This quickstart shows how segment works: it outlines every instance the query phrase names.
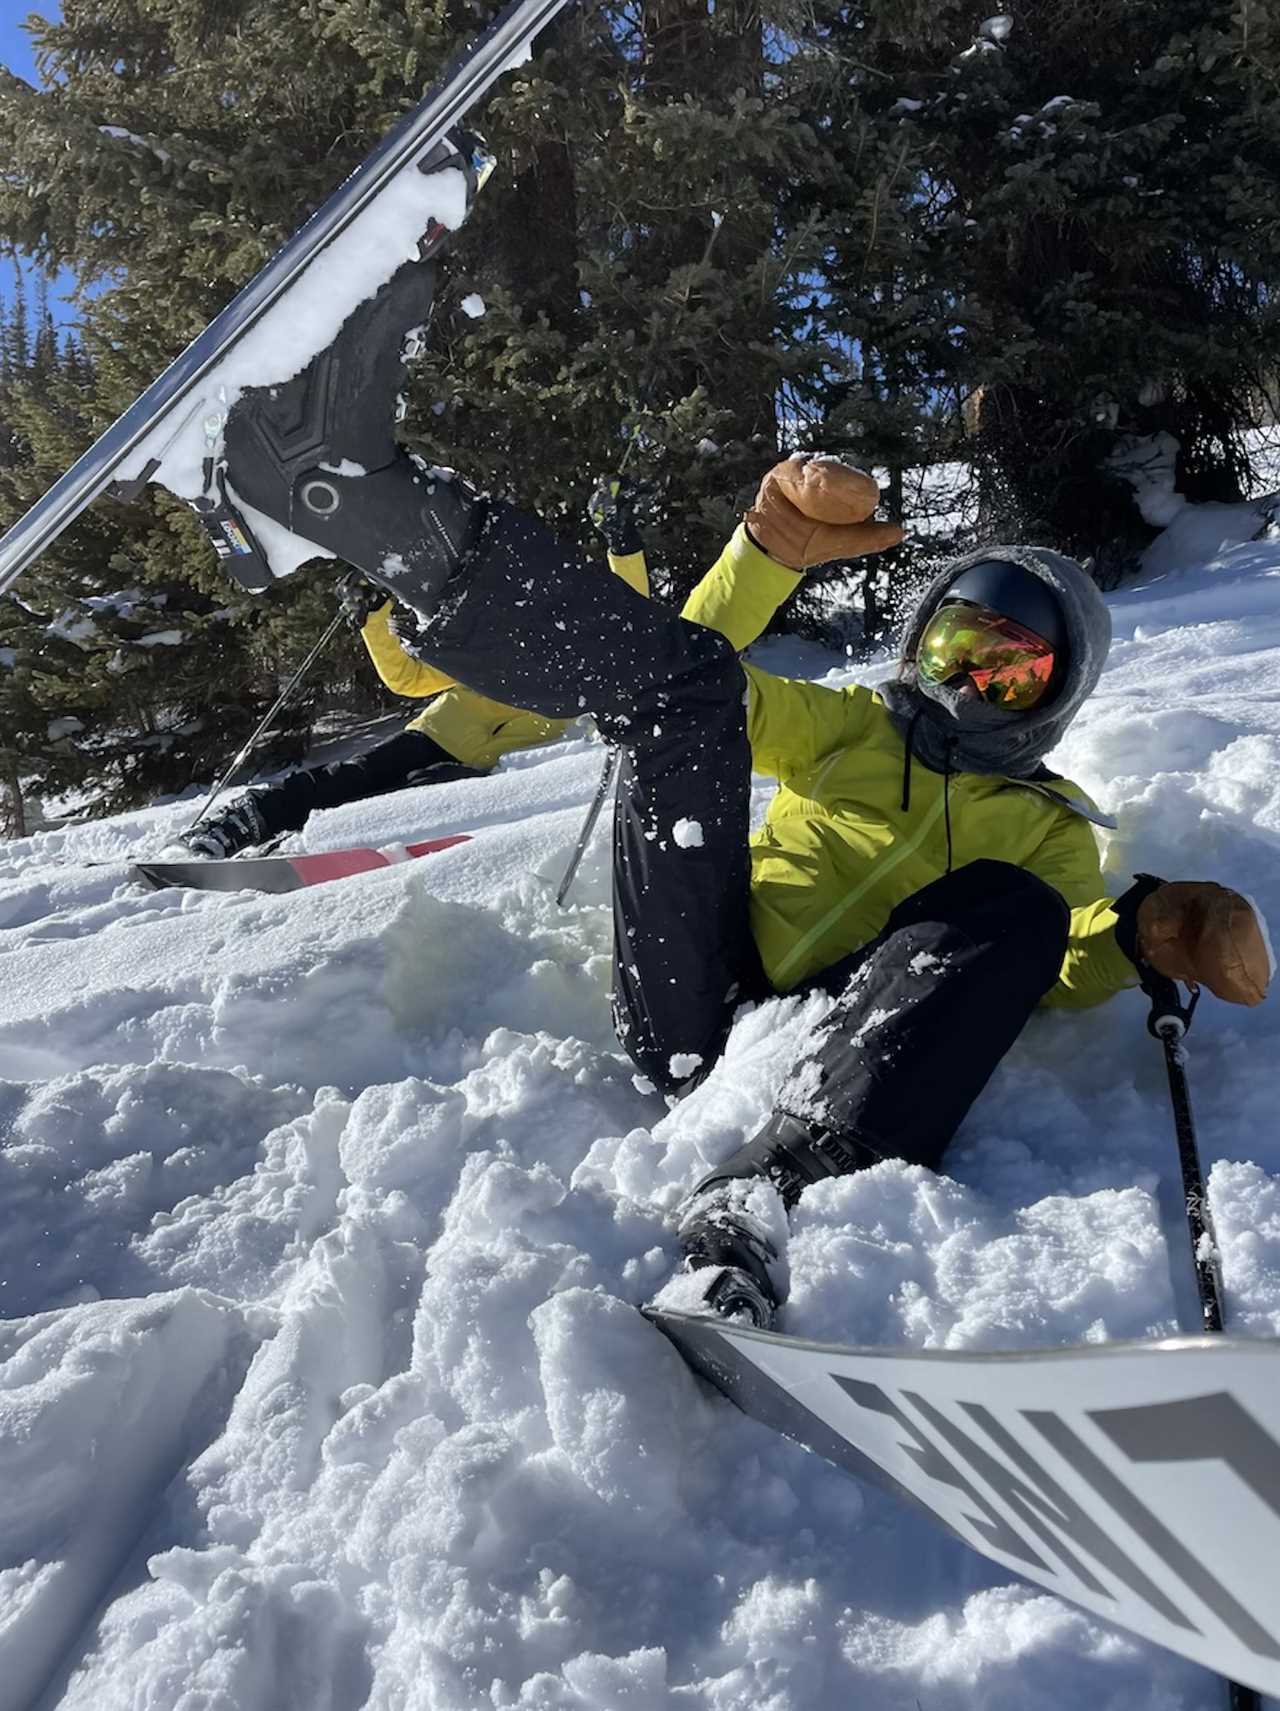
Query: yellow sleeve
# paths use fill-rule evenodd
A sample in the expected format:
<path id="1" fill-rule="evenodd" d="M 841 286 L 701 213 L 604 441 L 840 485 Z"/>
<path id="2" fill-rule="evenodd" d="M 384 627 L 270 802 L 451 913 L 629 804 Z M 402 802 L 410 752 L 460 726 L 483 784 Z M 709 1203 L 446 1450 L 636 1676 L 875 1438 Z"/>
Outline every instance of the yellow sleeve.
<path id="1" fill-rule="evenodd" d="M 810 767 L 816 759 L 833 748 L 857 741 L 862 733 L 871 703 L 871 693 L 860 687 L 840 691 L 775 675 L 759 668 L 743 664 L 748 684 L 748 728 L 754 771 L 781 779 Z M 739 525 L 715 562 L 690 594 L 680 616 L 724 634 L 739 653 L 758 638 L 779 606 L 803 580 L 803 574 L 778 565 L 750 540 L 744 525 Z"/>
<path id="2" fill-rule="evenodd" d="M 1061 893 L 1071 912 L 1067 948 L 1057 982 L 1040 1002 L 1053 1007 L 1083 1008 L 1098 1004 L 1120 990 L 1138 986 L 1137 970 L 1116 941 L 1113 901 L 1105 892 L 1095 839 L 1089 823 L 1063 809 L 1057 825 L 1025 866 Z"/>
<path id="3" fill-rule="evenodd" d="M 871 692 L 860 686 L 837 690 L 802 681 L 781 678 L 751 665 L 742 665 L 748 684 L 748 730 L 754 771 L 786 781 L 792 774 L 809 769 L 825 753 L 857 743 L 863 735 L 872 700 Z"/>
<path id="4" fill-rule="evenodd" d="M 613 573 L 618 576 L 629 586 L 642 595 L 648 597 L 650 590 L 646 559 L 643 550 L 628 554 L 608 553 L 608 563 Z"/>
<path id="5" fill-rule="evenodd" d="M 776 610 L 804 579 L 802 572 L 792 571 L 776 563 L 749 539 L 744 525 L 739 525 L 717 560 L 693 590 L 683 608 L 680 616 L 726 635 L 738 652 L 746 648 L 762 634 Z"/>
<path id="6" fill-rule="evenodd" d="M 462 764 L 482 770 L 490 770 L 505 753 L 550 742 L 562 735 L 570 720 L 550 719 L 502 704 L 459 685 L 435 697 L 426 710 L 407 727 L 424 733 Z"/>
<path id="7" fill-rule="evenodd" d="M 415 658 L 405 650 L 390 628 L 394 602 L 389 600 L 371 615 L 361 630 L 362 639 L 383 684 L 395 694 L 416 698 L 431 696 L 453 686 L 456 680 Z"/>

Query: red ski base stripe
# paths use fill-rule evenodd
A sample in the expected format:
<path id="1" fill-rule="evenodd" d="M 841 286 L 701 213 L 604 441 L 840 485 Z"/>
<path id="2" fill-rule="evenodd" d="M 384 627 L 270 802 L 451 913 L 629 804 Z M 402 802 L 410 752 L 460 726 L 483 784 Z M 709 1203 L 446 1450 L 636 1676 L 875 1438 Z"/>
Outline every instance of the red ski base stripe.
<path id="1" fill-rule="evenodd" d="M 312 855 L 256 857 L 208 861 L 138 862 L 132 869 L 133 874 L 155 888 L 177 887 L 222 892 L 255 891 L 270 895 L 282 895 L 313 885 L 390 866 L 471 841 L 470 834 L 458 834 L 437 839 L 381 849 L 361 847 Z"/>
<path id="2" fill-rule="evenodd" d="M 285 858 L 296 873 L 303 886 L 309 886 L 397 864 L 400 860 L 417 858 L 469 841 L 469 835 L 459 834 L 398 847 L 395 853 L 368 847 L 353 848 L 311 855 L 289 856 Z M 403 849 L 405 855 L 399 856 L 399 849 Z"/>

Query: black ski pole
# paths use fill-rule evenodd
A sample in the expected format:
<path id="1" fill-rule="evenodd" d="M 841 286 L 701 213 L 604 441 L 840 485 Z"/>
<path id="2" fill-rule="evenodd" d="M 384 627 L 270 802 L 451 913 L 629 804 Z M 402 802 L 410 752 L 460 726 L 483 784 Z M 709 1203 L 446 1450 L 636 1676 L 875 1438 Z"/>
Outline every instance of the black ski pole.
<path id="1" fill-rule="evenodd" d="M 346 612 L 340 610 L 289 681 L 271 708 L 226 768 L 183 835 L 190 832 L 204 819 L 212 805 L 220 795 L 261 736 L 272 724 L 336 632 L 347 620 Z"/>
<path id="2" fill-rule="evenodd" d="M 610 794 L 616 775 L 619 758 L 618 751 L 611 746 L 607 754 L 604 768 L 595 794 L 579 834 L 576 845 L 556 894 L 557 905 L 563 907 L 604 805 Z"/>
<path id="3" fill-rule="evenodd" d="M 1186 1072 L 1186 1051 L 1183 1043 L 1199 1000 L 1199 989 L 1194 990 L 1190 1002 L 1183 1006 L 1176 982 L 1147 968 L 1142 970 L 1142 987 L 1152 1003 L 1147 1028 L 1163 1047 L 1174 1119 L 1187 1220 L 1204 1333 L 1222 1333 L 1224 1326 L 1220 1262 L 1210 1216 L 1199 1154 Z M 1260 1711 L 1260 1696 L 1255 1690 L 1234 1681 L 1227 1681 L 1229 1711 Z"/>

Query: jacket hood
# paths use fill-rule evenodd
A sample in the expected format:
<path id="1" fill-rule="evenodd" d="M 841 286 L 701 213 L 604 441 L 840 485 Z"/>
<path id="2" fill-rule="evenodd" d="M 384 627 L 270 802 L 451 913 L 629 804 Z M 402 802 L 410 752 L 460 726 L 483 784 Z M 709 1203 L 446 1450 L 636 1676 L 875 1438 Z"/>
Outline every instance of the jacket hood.
<path id="1" fill-rule="evenodd" d="M 990 545 L 950 562 L 926 588 L 906 622 L 901 643 L 903 674 L 876 687 L 894 722 L 922 761 L 935 769 L 998 773 L 1018 778 L 1050 777 L 1042 759 L 1056 744 L 1101 677 L 1111 642 L 1111 615 L 1096 585 L 1076 561 L 1046 548 L 1015 545 Z M 992 558 L 1016 563 L 1045 582 L 1057 598 L 1066 622 L 1068 641 L 1065 674 L 1048 705 L 991 723 L 989 715 L 969 728 L 923 694 L 915 681 L 914 657 L 923 630 L 952 585 L 969 567 Z"/>

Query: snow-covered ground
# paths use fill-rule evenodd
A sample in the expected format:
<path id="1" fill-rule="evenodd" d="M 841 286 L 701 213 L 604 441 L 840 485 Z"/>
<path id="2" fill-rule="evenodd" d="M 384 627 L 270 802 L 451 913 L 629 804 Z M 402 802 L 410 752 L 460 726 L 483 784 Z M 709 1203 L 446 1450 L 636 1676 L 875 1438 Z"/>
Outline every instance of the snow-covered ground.
<path id="1" fill-rule="evenodd" d="M 141 890 L 126 863 L 163 845 L 191 808 L 166 808 L 43 833 L 0 849 L 0 1556 L 0 1711 L 501 1711 L 838 1711 L 1218 1711 L 1222 1687 L 1206 1674 L 1009 1577 L 919 1516 L 754 1425 L 702 1387 L 634 1309 L 661 1285 L 674 1259 L 667 1214 L 702 1171 L 760 1125 L 820 1006 L 780 999 L 744 1018 L 709 1082 L 674 1109 L 637 1087 L 609 1032 L 606 839 L 598 838 L 567 912 L 552 897 L 598 773 L 599 748 L 578 733 L 551 748 L 510 758 L 496 777 L 388 797 L 313 818 L 308 849 L 470 830 L 475 840 L 424 860 L 280 899 Z M 1036 1018 L 952 1146 L 945 1178 L 893 1164 L 809 1191 L 795 1218 L 786 1330 L 843 1342 L 991 1350 L 1160 1334 L 1196 1319 L 1163 1065 L 1136 994 L 1092 1012 Z M 1280 541 L 1249 542 L 1256 513 L 1185 509 L 1157 546 L 1145 585 L 1112 598 L 1117 643 L 1100 689 L 1055 760 L 1121 818 L 1108 860 L 1118 890 L 1136 869 L 1238 885 L 1280 923 Z M 1280 1003 L 1236 1010 L 1205 999 L 1189 1061 L 1234 1330 L 1280 1335 Z M 812 647 L 773 642 L 760 655 L 773 668 L 849 682 L 854 673 Z"/>

